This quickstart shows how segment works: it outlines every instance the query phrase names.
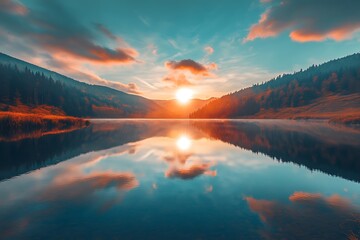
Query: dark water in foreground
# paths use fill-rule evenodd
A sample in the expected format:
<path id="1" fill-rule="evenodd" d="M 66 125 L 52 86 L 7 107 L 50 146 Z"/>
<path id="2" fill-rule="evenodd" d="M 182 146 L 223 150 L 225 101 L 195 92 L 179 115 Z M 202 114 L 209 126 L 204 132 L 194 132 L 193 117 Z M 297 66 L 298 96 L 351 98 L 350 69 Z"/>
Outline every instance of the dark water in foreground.
<path id="1" fill-rule="evenodd" d="M 72 132 L 13 142 L 0 142 L 0 239 L 356 239 L 360 237 L 360 131 L 344 127 L 333 126 L 319 122 L 273 121 L 217 121 L 113 120 L 109 121 L 94 121 L 90 127 Z"/>

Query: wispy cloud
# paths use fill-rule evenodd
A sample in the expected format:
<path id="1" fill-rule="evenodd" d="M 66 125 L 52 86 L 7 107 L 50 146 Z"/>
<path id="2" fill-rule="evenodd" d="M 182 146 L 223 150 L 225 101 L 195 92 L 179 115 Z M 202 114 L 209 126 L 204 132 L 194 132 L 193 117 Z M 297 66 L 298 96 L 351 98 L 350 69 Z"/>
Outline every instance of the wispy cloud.
<path id="1" fill-rule="evenodd" d="M 135 84 L 131 83 L 127 84 L 105 80 L 85 68 L 84 66 L 101 65 L 107 65 L 130 64 L 136 63 L 137 51 L 122 40 L 101 24 L 96 24 L 95 28 L 118 45 L 123 45 L 119 47 L 112 48 L 98 44 L 96 35 L 92 28 L 86 27 L 79 22 L 60 5 L 52 1 L 43 1 L 42 8 L 34 10 L 28 8 L 19 2 L 11 0 L 0 0 L 0 31 L 6 33 L 8 39 L 14 42 L 20 42 L 16 40 L 26 38 L 26 45 L 31 45 L 33 54 L 48 56 L 41 62 L 46 65 L 59 70 L 61 73 L 68 74 L 73 77 L 80 77 L 80 80 L 88 82 L 107 86 L 127 92 L 139 94 L 140 92 Z"/>
<path id="2" fill-rule="evenodd" d="M 149 20 L 147 20 L 143 17 L 142 16 L 138 16 L 139 19 L 144 25 L 149 26 L 150 26 L 150 23 L 147 21 Z"/>
<path id="3" fill-rule="evenodd" d="M 213 47 L 209 46 L 206 46 L 204 49 L 204 51 L 208 54 L 206 55 L 211 55 L 215 52 L 214 51 Z"/>

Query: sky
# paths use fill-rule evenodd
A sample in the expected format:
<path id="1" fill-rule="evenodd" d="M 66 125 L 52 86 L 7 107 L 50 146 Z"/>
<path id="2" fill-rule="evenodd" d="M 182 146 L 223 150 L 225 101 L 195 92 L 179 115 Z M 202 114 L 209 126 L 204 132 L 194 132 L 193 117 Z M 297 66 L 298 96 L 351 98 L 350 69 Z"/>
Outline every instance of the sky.
<path id="1" fill-rule="evenodd" d="M 65 0 L 0 0 L 0 52 L 10 55 L 87 83 L 109 86 L 119 90 L 153 99 L 173 99 L 178 88 L 191 88 L 195 93 L 194 97 L 203 99 L 221 96 L 268 80 L 280 74 L 294 72 L 326 61 L 360 52 L 360 0 L 352 0 L 216 0 L 113 0 L 96 1 L 82 0 L 73 1 Z"/>

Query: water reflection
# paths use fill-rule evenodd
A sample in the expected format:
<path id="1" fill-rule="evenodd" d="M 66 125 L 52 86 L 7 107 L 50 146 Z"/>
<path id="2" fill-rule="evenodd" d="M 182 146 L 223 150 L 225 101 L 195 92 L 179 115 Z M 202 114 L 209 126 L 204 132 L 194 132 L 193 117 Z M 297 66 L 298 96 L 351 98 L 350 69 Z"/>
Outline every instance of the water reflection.
<path id="1" fill-rule="evenodd" d="M 181 150 L 184 151 L 189 150 L 189 149 L 191 146 L 192 141 L 191 140 L 187 135 L 183 135 L 179 137 L 176 143 L 177 143 L 177 147 Z"/>
<path id="2" fill-rule="evenodd" d="M 360 182 L 360 152 L 359 148 L 360 144 L 360 133 L 359 129 L 348 128 L 343 126 L 336 126 L 321 122 L 312 122 L 300 121 L 298 122 L 277 120 L 259 121 L 251 121 L 194 121 L 193 125 L 200 129 L 210 137 L 220 140 L 251 151 L 257 153 L 262 153 L 282 162 L 291 162 L 305 166 L 312 170 L 319 170 L 329 174 L 338 176 Z"/>
<path id="3" fill-rule="evenodd" d="M 360 214 L 359 209 L 354 206 L 349 200 L 338 195 L 324 196 L 318 193 L 294 192 L 289 198 L 289 202 L 282 202 L 257 199 L 250 197 L 245 198 L 251 210 L 259 215 L 260 220 L 269 228 L 259 229 L 260 235 L 266 239 L 281 239 L 285 236 L 289 236 L 289 238 L 294 239 L 357 239 L 358 233 L 353 231 L 353 229 L 359 229 Z"/>
<path id="4" fill-rule="evenodd" d="M 281 121 L 122 121 L 96 121 L 88 128 L 68 133 L 10 142 L 0 142 L 1 176 L 5 181 L 0 182 L 0 237 L 11 239 L 97 239 L 101 238 L 142 239 L 194 239 L 231 239 L 235 238 L 254 239 L 329 239 L 355 238 L 360 236 L 360 189 L 359 185 L 360 133 L 356 130 L 321 123 Z"/>

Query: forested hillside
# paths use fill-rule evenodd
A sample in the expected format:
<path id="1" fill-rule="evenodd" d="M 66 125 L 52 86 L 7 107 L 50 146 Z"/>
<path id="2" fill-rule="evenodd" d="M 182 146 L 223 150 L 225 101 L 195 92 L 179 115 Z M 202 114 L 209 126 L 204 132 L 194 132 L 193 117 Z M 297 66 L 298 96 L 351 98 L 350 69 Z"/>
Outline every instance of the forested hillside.
<path id="1" fill-rule="evenodd" d="M 324 117 L 327 111 L 331 112 L 335 109 L 337 113 L 343 110 L 355 112 L 360 109 L 359 95 L 360 93 L 360 54 L 355 54 L 350 56 L 328 62 L 318 66 L 314 65 L 303 71 L 304 70 L 291 74 L 285 74 L 277 77 L 265 83 L 253 86 L 224 96 L 211 102 L 202 108 L 190 115 L 193 118 L 238 118 L 242 117 L 277 118 L 290 118 L 310 110 L 304 106 L 310 106 L 323 114 L 318 117 Z M 316 113 L 312 109 L 308 117 L 315 117 Z M 335 103 L 340 99 L 348 101 L 340 104 Z M 342 96 L 351 96 L 346 99 Z M 300 112 L 293 109 L 302 109 Z M 328 99 L 322 102 L 320 107 L 320 102 L 325 99 Z M 333 103 L 334 109 L 331 108 Z"/>
<path id="2" fill-rule="evenodd" d="M 151 100 L 138 96 L 125 93 L 117 90 L 102 86 L 92 85 L 77 81 L 59 74 L 22 61 L 0 53 L 0 82 L 1 86 L 0 91 L 0 111 L 11 111 L 15 109 L 20 112 L 23 109 L 35 108 L 41 106 L 45 106 L 55 109 L 55 112 L 63 111 L 67 115 L 83 117 L 154 117 L 164 113 L 163 108 Z"/>

